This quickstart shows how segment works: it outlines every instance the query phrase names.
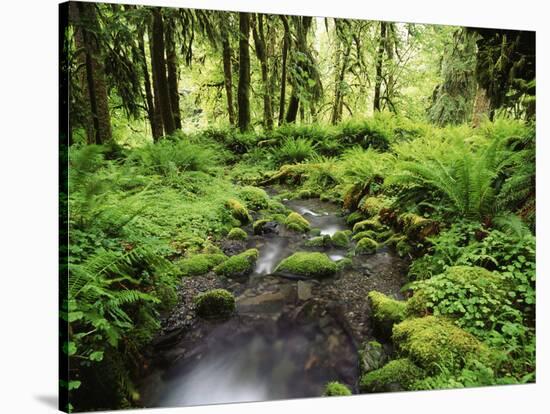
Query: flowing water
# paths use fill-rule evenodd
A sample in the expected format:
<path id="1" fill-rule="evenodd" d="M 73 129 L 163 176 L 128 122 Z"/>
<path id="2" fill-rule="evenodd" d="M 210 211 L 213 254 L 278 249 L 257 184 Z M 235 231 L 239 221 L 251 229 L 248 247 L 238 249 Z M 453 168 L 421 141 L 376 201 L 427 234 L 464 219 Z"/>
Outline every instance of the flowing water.
<path id="1" fill-rule="evenodd" d="M 344 258 L 346 249 L 304 248 L 305 236 L 289 232 L 281 228 L 278 233 L 250 237 L 246 246 L 259 248 L 260 255 L 252 275 L 245 280 L 228 281 L 224 287 L 232 291 L 237 299 L 237 314 L 227 321 L 205 321 L 195 318 L 193 328 L 186 331 L 168 345 L 154 350 L 153 360 L 162 360 L 144 382 L 142 389 L 144 404 L 148 407 L 168 407 L 320 396 L 327 381 L 340 381 L 355 389 L 358 377 L 357 345 L 369 335 L 364 296 L 373 288 L 396 295 L 402 282 L 398 258 L 386 250 L 369 257 L 355 258 L 353 268 L 328 281 L 294 280 L 271 275 L 278 263 L 296 251 L 323 251 L 334 261 Z M 316 228 L 329 235 L 347 228 L 337 206 L 317 200 L 293 200 L 286 203 L 289 208 L 300 213 Z"/>

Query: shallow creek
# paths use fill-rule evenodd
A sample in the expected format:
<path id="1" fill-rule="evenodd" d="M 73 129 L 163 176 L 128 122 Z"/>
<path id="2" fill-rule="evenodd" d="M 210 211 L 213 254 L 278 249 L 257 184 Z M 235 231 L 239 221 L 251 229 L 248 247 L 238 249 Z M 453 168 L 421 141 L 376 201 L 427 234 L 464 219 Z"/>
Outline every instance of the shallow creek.
<path id="1" fill-rule="evenodd" d="M 357 348 L 362 342 L 371 338 L 366 297 L 370 290 L 376 290 L 399 297 L 405 265 L 401 259 L 386 249 L 372 255 L 354 257 L 352 267 L 333 278 L 321 281 L 288 279 L 271 274 L 282 259 L 297 251 L 323 251 L 334 261 L 343 258 L 347 250 L 304 247 L 305 236 L 288 232 L 281 226 L 277 232 L 260 236 L 252 235 L 252 228 L 245 228 L 251 237 L 241 246 L 229 246 L 238 249 L 257 247 L 260 253 L 253 275 L 241 280 L 221 279 L 210 273 L 204 276 L 184 279 L 180 290 L 181 304 L 164 320 L 162 334 L 156 339 L 149 355 L 151 375 L 144 379 L 141 389 L 144 406 L 150 407 L 166 407 L 320 396 L 327 381 L 338 381 L 345 383 L 355 390 L 359 374 Z M 228 321 L 206 321 L 196 317 L 191 305 L 194 294 L 221 286 L 231 291 L 237 299 L 237 313 Z M 286 205 L 306 218 L 314 228 L 321 228 L 321 234 L 333 234 L 348 227 L 334 204 L 313 200 L 287 200 Z"/>

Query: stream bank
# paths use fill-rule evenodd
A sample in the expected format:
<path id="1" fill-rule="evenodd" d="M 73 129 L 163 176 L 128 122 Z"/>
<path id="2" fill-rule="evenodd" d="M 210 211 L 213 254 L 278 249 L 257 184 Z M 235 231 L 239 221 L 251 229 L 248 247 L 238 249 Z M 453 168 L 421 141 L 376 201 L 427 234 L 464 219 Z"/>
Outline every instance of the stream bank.
<path id="1" fill-rule="evenodd" d="M 400 299 L 406 263 L 386 247 L 373 254 L 352 257 L 352 265 L 333 277 L 321 280 L 298 280 L 274 275 L 273 271 L 280 261 L 297 251 L 322 251 L 335 261 L 343 258 L 347 250 L 340 248 L 306 247 L 307 236 L 286 230 L 282 225 L 265 234 L 255 236 L 250 225 L 244 228 L 250 236 L 246 241 L 223 241 L 221 248 L 227 254 L 233 255 L 248 248 L 257 248 L 260 254 L 251 276 L 237 279 L 222 278 L 211 272 L 201 276 L 184 278 L 179 289 L 180 303 L 163 322 L 161 333 L 154 342 L 150 356 L 152 373 L 142 383 L 142 396 L 146 407 L 164 407 L 311 397 L 320 396 L 326 383 L 330 381 L 340 381 L 356 391 L 359 372 L 357 350 L 362 343 L 373 338 L 369 319 L 368 292 L 375 290 Z M 284 201 L 288 208 L 303 215 L 313 227 L 328 235 L 347 228 L 338 206 L 315 199 Z M 193 304 L 195 295 L 216 288 L 228 289 L 236 297 L 236 312 L 230 319 L 222 321 L 205 320 L 197 317 Z"/>

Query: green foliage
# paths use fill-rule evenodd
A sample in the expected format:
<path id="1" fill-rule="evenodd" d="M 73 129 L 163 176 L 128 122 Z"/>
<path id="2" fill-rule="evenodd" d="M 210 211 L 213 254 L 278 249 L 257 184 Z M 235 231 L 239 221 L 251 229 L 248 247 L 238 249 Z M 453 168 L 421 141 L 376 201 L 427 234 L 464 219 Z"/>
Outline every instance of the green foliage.
<path id="1" fill-rule="evenodd" d="M 202 254 L 196 254 L 188 258 L 180 260 L 177 264 L 183 276 L 192 276 L 205 274 L 211 270 L 217 265 L 227 259 L 225 255 L 221 254 L 211 254 L 206 253 Z"/>
<path id="2" fill-rule="evenodd" d="M 316 278 L 324 278 L 332 276 L 337 272 L 338 268 L 337 264 L 334 262 L 325 254 L 317 252 L 297 252 L 282 260 L 276 268 L 274 272 L 286 273 L 294 275 Z"/>
<path id="3" fill-rule="evenodd" d="M 197 314 L 202 317 L 207 319 L 228 318 L 235 310 L 235 298 L 230 292 L 224 289 L 215 289 L 202 293 L 195 297 L 194 302 Z"/>
<path id="4" fill-rule="evenodd" d="M 331 382 L 330 382 L 325 385 L 325 389 L 323 395 L 326 396 L 345 396 L 352 395 L 351 390 L 345 385 L 341 383 L 335 381 Z"/>
<path id="5" fill-rule="evenodd" d="M 235 219 L 239 220 L 241 224 L 246 224 L 253 220 L 252 219 L 247 209 L 242 203 L 237 200 L 232 198 L 226 201 L 226 206 L 229 210 L 231 214 Z"/>
<path id="6" fill-rule="evenodd" d="M 246 204 L 249 209 L 256 211 L 268 208 L 269 197 L 268 197 L 266 192 L 261 188 L 249 186 L 246 186 L 239 190 L 239 196 Z"/>
<path id="7" fill-rule="evenodd" d="M 303 162 L 311 159 L 315 154 L 314 146 L 310 140 L 302 138 L 286 138 L 279 147 L 275 149 L 273 155 L 279 164 L 290 164 Z"/>

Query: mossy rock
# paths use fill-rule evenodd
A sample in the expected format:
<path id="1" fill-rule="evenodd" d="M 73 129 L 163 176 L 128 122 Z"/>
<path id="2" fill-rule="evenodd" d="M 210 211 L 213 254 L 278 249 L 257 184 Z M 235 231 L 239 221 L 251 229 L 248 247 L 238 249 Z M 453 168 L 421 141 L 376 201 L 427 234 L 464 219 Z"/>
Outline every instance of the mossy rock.
<path id="1" fill-rule="evenodd" d="M 376 341 L 369 341 L 364 343 L 361 348 L 358 352 L 359 356 L 359 363 L 360 369 L 362 374 L 381 368 L 387 361 L 387 355 L 384 350 L 383 345 Z"/>
<path id="2" fill-rule="evenodd" d="M 331 237 L 327 235 L 322 235 L 324 236 L 320 236 L 314 237 L 308 240 L 304 243 L 305 246 L 310 247 L 327 247 L 331 245 Z"/>
<path id="3" fill-rule="evenodd" d="M 364 220 L 366 218 L 365 217 L 361 212 L 357 211 L 353 212 L 346 217 L 346 223 L 349 225 L 353 225 L 360 221 Z"/>
<path id="4" fill-rule="evenodd" d="M 232 256 L 224 262 L 214 268 L 214 272 L 219 275 L 227 277 L 236 277 L 245 276 L 251 273 L 255 263 L 259 255 L 258 249 L 249 249 L 237 255 Z"/>
<path id="5" fill-rule="evenodd" d="M 276 273 L 295 275 L 310 278 L 324 278 L 332 276 L 338 271 L 338 267 L 336 263 L 331 260 L 326 254 L 317 252 L 297 252 L 281 261 L 275 270 Z"/>
<path id="6" fill-rule="evenodd" d="M 401 358 L 389 362 L 381 368 L 374 370 L 363 375 L 360 380 L 359 387 L 362 392 L 393 392 L 397 391 L 410 390 L 415 382 L 426 375 L 424 371 L 407 358 Z"/>
<path id="7" fill-rule="evenodd" d="M 352 395 L 352 393 L 350 389 L 345 385 L 339 382 L 334 381 L 326 384 L 323 396 L 347 396 Z"/>
<path id="8" fill-rule="evenodd" d="M 322 231 L 320 228 L 312 228 L 309 233 L 309 235 L 313 237 L 316 236 L 320 236 Z"/>
<path id="9" fill-rule="evenodd" d="M 404 234 L 406 234 L 409 239 L 417 241 L 422 241 L 431 236 L 438 234 L 440 229 L 439 223 L 433 220 L 411 213 L 403 213 L 397 217 L 397 223 Z"/>
<path id="10" fill-rule="evenodd" d="M 201 317 L 207 319 L 217 319 L 226 318 L 230 316 L 234 313 L 236 305 L 234 296 L 228 291 L 224 289 L 214 289 L 203 293 L 202 293 L 195 297 L 194 301 L 197 314 Z"/>
<path id="11" fill-rule="evenodd" d="M 392 329 L 395 324 L 400 322 L 405 318 L 406 310 L 406 302 L 393 299 L 382 293 L 376 291 L 372 291 L 368 293 L 368 298 L 372 313 L 373 326 L 375 335 L 383 339 L 389 339 L 392 335 Z"/>
<path id="12" fill-rule="evenodd" d="M 366 196 L 360 200 L 358 206 L 358 210 L 368 217 L 372 217 L 377 216 L 382 208 L 387 207 L 388 203 L 386 199 L 380 197 Z"/>
<path id="13" fill-rule="evenodd" d="M 349 238 L 347 233 L 344 231 L 336 231 L 332 236 L 331 238 L 331 242 L 334 247 L 344 248 L 348 246 L 349 242 Z"/>
<path id="14" fill-rule="evenodd" d="M 244 200 L 248 208 L 255 211 L 268 208 L 268 204 L 269 198 L 266 192 L 262 189 L 257 187 L 251 186 L 246 186 L 239 190 L 239 197 Z"/>
<path id="15" fill-rule="evenodd" d="M 240 228 L 237 227 L 230 230 L 227 236 L 228 239 L 233 240 L 245 240 L 249 237 L 248 236 L 246 232 Z"/>
<path id="16" fill-rule="evenodd" d="M 207 253 L 202 254 L 197 254 L 192 256 L 188 258 L 183 259 L 177 262 L 177 266 L 178 266 L 183 276 L 193 276 L 205 274 L 211 270 L 217 265 L 218 265 L 228 258 L 224 254 L 216 253 L 211 254 Z"/>
<path id="17" fill-rule="evenodd" d="M 368 220 L 363 220 L 356 223 L 353 227 L 353 232 L 356 233 L 363 232 L 361 231 L 371 230 L 375 232 L 380 232 L 384 230 L 384 226 L 376 219 L 366 219 Z"/>
<path id="18" fill-rule="evenodd" d="M 449 320 L 440 316 L 425 316 L 427 317 L 407 319 L 393 327 L 392 339 L 400 354 L 408 357 L 419 366 L 432 374 L 439 372 L 443 367 L 451 370 L 461 368 L 470 359 L 476 359 L 480 362 L 490 364 L 491 354 L 488 348 L 472 335 L 455 325 Z"/>
<path id="19" fill-rule="evenodd" d="M 312 190 L 306 189 L 302 189 L 295 193 L 295 194 L 293 198 L 304 199 L 318 198 L 319 194 L 316 192 Z"/>
<path id="20" fill-rule="evenodd" d="M 362 183 L 356 183 L 352 185 L 344 192 L 343 203 L 343 208 L 350 210 L 355 210 L 357 206 L 365 191 L 365 185 Z"/>
<path id="21" fill-rule="evenodd" d="M 402 257 L 408 256 L 412 254 L 414 250 L 407 238 L 403 238 L 405 239 L 402 239 L 396 243 L 395 248 L 399 256 Z"/>
<path id="22" fill-rule="evenodd" d="M 310 223 L 302 216 L 299 213 L 293 212 L 286 217 L 285 223 L 286 227 L 290 230 L 303 233 L 310 231 Z"/>
<path id="23" fill-rule="evenodd" d="M 362 231 L 352 236 L 352 240 L 357 241 L 361 240 L 363 238 L 368 238 L 373 239 L 373 240 L 377 238 L 377 233 L 371 230 L 364 230 L 366 231 Z"/>
<path id="24" fill-rule="evenodd" d="M 383 243 L 394 235 L 393 231 L 389 229 L 375 234 L 374 239 L 378 241 L 379 242 Z"/>
<path id="25" fill-rule="evenodd" d="M 242 224 L 246 224 L 252 221 L 252 219 L 246 208 L 242 203 L 235 199 L 230 199 L 226 201 L 226 206 L 230 211 L 233 217 L 238 220 Z"/>
<path id="26" fill-rule="evenodd" d="M 353 261 L 349 258 L 344 258 L 337 261 L 336 262 L 338 269 L 338 271 L 341 271 L 352 268 L 353 264 Z"/>
<path id="27" fill-rule="evenodd" d="M 276 220 L 260 219 L 253 222 L 253 233 L 257 235 L 272 233 L 279 233 L 279 224 Z"/>
<path id="28" fill-rule="evenodd" d="M 369 237 L 365 237 L 360 240 L 359 241 L 356 246 L 355 251 L 356 254 L 371 254 L 375 253 L 377 248 L 378 248 L 378 243 L 372 239 L 368 238 Z"/>

